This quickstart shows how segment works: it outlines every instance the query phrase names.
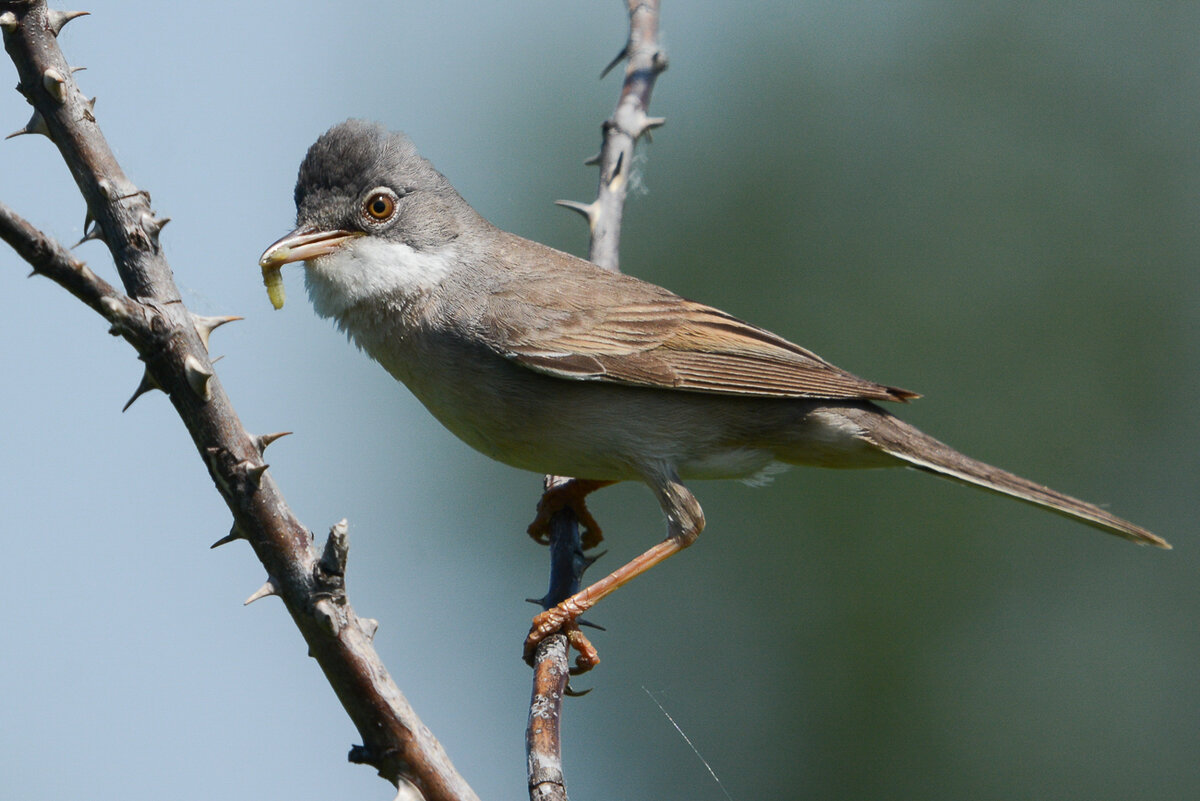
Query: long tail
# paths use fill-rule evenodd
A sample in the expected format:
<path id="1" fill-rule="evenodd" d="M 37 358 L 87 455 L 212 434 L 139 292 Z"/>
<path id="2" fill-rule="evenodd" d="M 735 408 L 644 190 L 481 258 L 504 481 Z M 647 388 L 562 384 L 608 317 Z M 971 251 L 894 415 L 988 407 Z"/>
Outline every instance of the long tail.
<path id="1" fill-rule="evenodd" d="M 863 427 L 866 438 L 884 451 L 918 469 L 1001 494 L 1042 507 L 1142 545 L 1151 545 L 1167 549 L 1172 548 L 1166 541 L 1143 528 L 1116 516 L 1095 505 L 1076 499 L 998 468 L 968 457 L 882 410 L 876 408 L 849 415 Z"/>

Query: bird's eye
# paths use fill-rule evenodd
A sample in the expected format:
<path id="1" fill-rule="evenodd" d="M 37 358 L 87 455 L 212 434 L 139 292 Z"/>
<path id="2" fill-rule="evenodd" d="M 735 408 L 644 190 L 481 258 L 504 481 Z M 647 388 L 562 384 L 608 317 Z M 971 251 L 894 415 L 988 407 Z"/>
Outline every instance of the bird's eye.
<path id="1" fill-rule="evenodd" d="M 371 193 L 364 202 L 363 209 L 365 215 L 370 221 L 382 222 L 391 218 L 396 210 L 397 196 L 391 191 L 378 190 Z"/>

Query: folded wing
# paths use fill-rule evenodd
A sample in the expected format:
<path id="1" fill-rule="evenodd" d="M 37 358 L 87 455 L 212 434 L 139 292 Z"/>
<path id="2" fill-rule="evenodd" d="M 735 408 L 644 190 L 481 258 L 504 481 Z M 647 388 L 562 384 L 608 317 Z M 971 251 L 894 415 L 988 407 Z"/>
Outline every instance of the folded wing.
<path id="1" fill-rule="evenodd" d="M 606 381 L 641 386 L 733 395 L 799 398 L 888 400 L 901 401 L 919 397 L 916 393 L 867 381 L 832 365 L 815 354 L 776 335 L 709 306 L 687 300 L 654 285 L 626 276 L 603 273 L 573 270 L 572 281 L 565 282 L 552 276 L 522 275 L 519 295 L 502 286 L 491 289 L 483 326 L 489 345 L 500 354 L 530 369 L 567 379 Z"/>

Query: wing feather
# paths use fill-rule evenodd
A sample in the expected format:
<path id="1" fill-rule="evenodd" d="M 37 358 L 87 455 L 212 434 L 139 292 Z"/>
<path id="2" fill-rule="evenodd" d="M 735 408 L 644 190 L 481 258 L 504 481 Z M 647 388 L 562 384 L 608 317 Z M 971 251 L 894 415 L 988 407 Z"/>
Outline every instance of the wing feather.
<path id="1" fill-rule="evenodd" d="M 908 400 L 918 394 L 865 380 L 836 367 L 803 347 L 712 307 L 690 301 L 636 278 L 610 273 L 553 250 L 552 255 L 570 259 L 570 281 L 551 271 L 523 271 L 500 285 L 490 287 L 478 331 L 496 352 L 530 369 L 567 379 L 601 381 L 731 395 L 836 399 Z"/>

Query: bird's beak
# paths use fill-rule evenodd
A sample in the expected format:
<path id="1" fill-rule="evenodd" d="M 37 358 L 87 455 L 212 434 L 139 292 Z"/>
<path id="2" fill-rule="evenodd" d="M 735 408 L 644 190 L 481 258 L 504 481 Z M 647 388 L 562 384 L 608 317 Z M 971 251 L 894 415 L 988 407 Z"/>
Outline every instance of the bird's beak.
<path id="1" fill-rule="evenodd" d="M 284 305 L 285 295 L 280 271 L 282 266 L 289 263 L 317 258 L 331 253 L 347 241 L 365 235 L 359 231 L 335 230 L 320 230 L 310 226 L 303 226 L 284 236 L 268 247 L 261 256 L 259 261 L 268 295 L 275 309 L 280 309 Z"/>

